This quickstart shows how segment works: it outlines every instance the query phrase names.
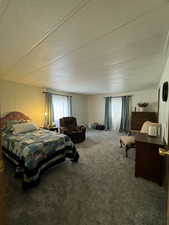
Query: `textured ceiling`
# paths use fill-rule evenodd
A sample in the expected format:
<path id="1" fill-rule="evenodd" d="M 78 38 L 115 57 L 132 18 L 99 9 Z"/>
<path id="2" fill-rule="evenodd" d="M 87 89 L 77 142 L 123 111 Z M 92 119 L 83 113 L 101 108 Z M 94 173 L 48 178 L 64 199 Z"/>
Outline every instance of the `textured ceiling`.
<path id="1" fill-rule="evenodd" d="M 162 59 L 164 44 L 169 27 L 169 0 L 80 0 L 0 0 L 0 78 L 7 80 L 66 91 L 89 94 L 110 92 L 115 93 L 139 90 L 155 86 L 158 84 L 161 75 L 162 63 Z"/>

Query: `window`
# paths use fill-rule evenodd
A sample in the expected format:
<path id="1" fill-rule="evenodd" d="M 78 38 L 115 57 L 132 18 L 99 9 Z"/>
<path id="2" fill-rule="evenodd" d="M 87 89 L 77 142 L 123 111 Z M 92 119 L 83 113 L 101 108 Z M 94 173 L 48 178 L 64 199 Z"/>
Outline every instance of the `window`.
<path id="1" fill-rule="evenodd" d="M 57 127 L 61 126 L 60 125 L 59 123 L 59 119 L 63 117 L 71 116 L 71 98 L 72 97 L 68 96 L 52 95 L 52 100 L 54 115 L 54 121 Z"/>
<path id="2" fill-rule="evenodd" d="M 112 98 L 112 129 L 115 130 L 119 131 L 121 120 L 122 103 L 122 101 L 121 97 L 114 97 L 116 98 Z"/>

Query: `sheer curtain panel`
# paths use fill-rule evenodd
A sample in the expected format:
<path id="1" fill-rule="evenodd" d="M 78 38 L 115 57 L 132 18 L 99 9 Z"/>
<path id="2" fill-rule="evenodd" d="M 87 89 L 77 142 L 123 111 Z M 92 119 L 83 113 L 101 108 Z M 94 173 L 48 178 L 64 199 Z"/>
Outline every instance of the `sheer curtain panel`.
<path id="1" fill-rule="evenodd" d="M 121 120 L 121 115 L 122 105 L 122 101 L 121 97 L 114 97 L 116 98 L 112 98 L 112 130 L 114 130 L 119 131 Z"/>
<path id="2" fill-rule="evenodd" d="M 52 94 L 52 99 L 54 115 L 54 121 L 57 127 L 60 127 L 59 119 L 63 117 L 66 117 L 71 115 L 71 110 L 72 112 L 71 105 L 72 105 L 71 102 L 71 98 L 67 96 L 53 95 Z"/>

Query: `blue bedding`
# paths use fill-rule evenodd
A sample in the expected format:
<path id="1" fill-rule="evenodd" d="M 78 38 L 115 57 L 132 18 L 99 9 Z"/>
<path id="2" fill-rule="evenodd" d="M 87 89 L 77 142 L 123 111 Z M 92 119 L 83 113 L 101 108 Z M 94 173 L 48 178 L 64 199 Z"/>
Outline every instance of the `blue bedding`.
<path id="1" fill-rule="evenodd" d="M 4 148 L 4 153 L 8 156 L 17 162 L 19 167 L 21 167 L 24 172 L 24 182 L 31 182 L 33 178 L 33 180 L 37 179 L 40 173 L 41 168 L 49 164 L 50 161 L 55 162 L 60 158 L 65 159 L 63 158 L 68 157 L 73 160 L 78 154 L 74 145 L 71 140 L 67 135 L 61 134 L 57 134 L 56 132 L 50 131 L 43 129 L 39 129 L 30 132 L 24 133 L 19 134 L 15 135 L 10 132 L 3 132 L 2 137 L 2 144 Z"/>

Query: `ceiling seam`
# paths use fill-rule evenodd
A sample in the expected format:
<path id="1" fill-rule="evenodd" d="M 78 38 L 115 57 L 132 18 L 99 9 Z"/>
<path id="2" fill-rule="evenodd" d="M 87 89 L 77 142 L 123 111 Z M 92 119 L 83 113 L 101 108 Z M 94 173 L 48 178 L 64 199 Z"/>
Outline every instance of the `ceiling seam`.
<path id="1" fill-rule="evenodd" d="M 93 0 L 82 0 L 78 5 L 71 10 L 68 14 L 62 17 L 58 23 L 53 25 L 51 29 L 45 33 L 43 37 L 30 48 L 25 55 L 21 56 L 16 63 L 11 66 L 10 67 L 7 71 L 6 73 L 9 73 L 11 69 L 17 65 L 21 60 L 22 62 L 22 59 L 26 57 L 36 48 L 44 41 L 54 32 L 58 29 L 68 21 L 82 9 L 89 3 Z"/>
<path id="2" fill-rule="evenodd" d="M 48 63 L 44 65 L 43 65 L 36 69 L 31 71 L 31 72 L 26 73 L 27 75 L 30 74 L 35 73 L 33 72 L 39 71 L 48 66 L 53 64 L 57 61 L 58 61 L 67 56 L 72 54 L 78 50 L 79 50 L 87 46 L 88 44 L 94 42 L 92 41 L 97 41 L 102 39 L 103 38 L 104 38 L 109 35 L 110 35 L 114 32 L 127 26 L 131 24 L 132 23 L 136 22 L 136 21 L 144 16 L 149 14 L 157 10 L 159 10 L 159 6 L 157 7 L 156 7 L 152 9 L 148 10 L 145 12 L 139 15 L 133 19 L 130 20 L 125 23 L 124 23 L 119 26 L 118 26 L 112 30 L 99 36 L 94 39 L 88 41 L 77 48 L 70 50 L 68 53 L 61 56 L 55 58 L 55 59 Z M 164 6 L 161 6 L 161 8 L 164 8 Z M 20 62 L 22 60 L 21 58 Z M 164 5 L 163 3 L 162 5 Z M 26 58 L 26 55 L 25 56 Z"/>
<path id="3" fill-rule="evenodd" d="M 141 57 L 141 59 L 144 58 L 149 58 L 151 56 L 155 55 L 156 56 L 160 56 L 160 54 L 153 52 L 151 53 L 150 53 L 145 56 L 142 54 L 138 56 L 134 56 L 129 58 L 125 60 L 119 61 L 121 62 L 114 63 L 111 65 L 110 66 L 112 69 L 112 73 L 114 73 L 115 71 L 115 73 L 120 71 L 120 69 L 117 69 L 113 68 L 119 66 L 117 65 L 122 65 L 128 63 L 132 63 L 130 62 L 135 61 Z M 76 77 L 75 78 L 76 80 Z"/>
<path id="4" fill-rule="evenodd" d="M 158 33 L 158 34 L 151 36 L 148 37 L 141 40 L 141 42 L 148 41 L 150 41 L 159 37 L 161 37 L 161 34 L 165 34 L 163 33 Z M 122 47 L 120 48 L 118 48 L 118 52 L 120 50 L 122 50 L 128 47 L 133 45 L 133 42 L 135 44 L 138 42 L 136 41 L 132 42 L 134 41 L 130 42 Z M 83 61 L 80 63 L 85 64 L 83 63 L 88 63 L 88 61 L 94 60 L 98 58 L 98 57 L 94 58 L 90 58 L 86 61 Z M 110 55 L 117 50 L 115 47 L 110 53 L 106 54 L 103 55 L 106 56 Z M 102 54 L 101 58 L 103 56 Z"/>
<path id="5" fill-rule="evenodd" d="M 115 64 L 113 64 L 112 69 L 113 71 L 112 72 L 113 74 L 118 73 L 121 71 L 117 69 L 113 69 L 114 66 L 122 65 L 126 63 L 127 62 L 128 64 L 128 62 L 130 63 L 134 61 L 135 61 L 141 57 L 142 58 L 144 57 L 145 59 L 145 56 L 141 55 L 139 56 L 135 56 L 130 58 L 126 60 L 124 60 Z M 147 58 L 149 58 L 151 56 L 155 55 L 156 57 L 161 55 L 157 53 L 153 54 L 155 53 L 150 53 L 146 55 L 146 59 Z M 145 64 L 147 65 L 143 64 L 147 67 L 149 67 L 149 65 Z M 52 80 L 55 82 L 57 82 L 57 79 L 54 79 L 56 80 Z M 132 70 L 135 69 L 134 70 L 137 68 L 131 68 Z M 37 81 L 40 79 L 38 78 L 35 80 Z M 74 77 L 75 80 L 77 77 Z M 138 65 L 141 66 L 143 65 Z"/>
<path id="6" fill-rule="evenodd" d="M 7 12 L 9 6 L 10 0 L 4 0 L 4 1 L 2 1 L 1 5 L 0 5 L 0 10 L 2 10 L 2 12 L 0 13 L 0 20 L 2 19 L 2 18 L 5 14 Z M 4 4 L 4 7 L 3 4 Z M 1 5 L 2 5 L 2 6 Z M 1 21 L 0 21 L 1 22 Z"/>

